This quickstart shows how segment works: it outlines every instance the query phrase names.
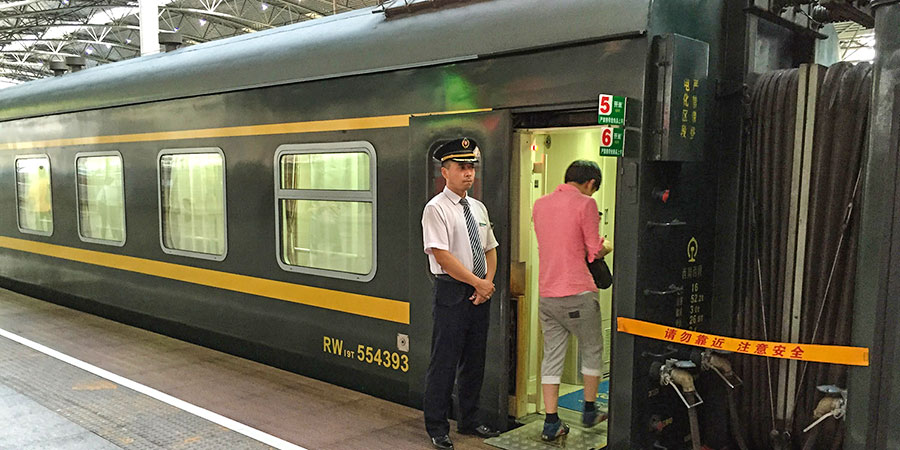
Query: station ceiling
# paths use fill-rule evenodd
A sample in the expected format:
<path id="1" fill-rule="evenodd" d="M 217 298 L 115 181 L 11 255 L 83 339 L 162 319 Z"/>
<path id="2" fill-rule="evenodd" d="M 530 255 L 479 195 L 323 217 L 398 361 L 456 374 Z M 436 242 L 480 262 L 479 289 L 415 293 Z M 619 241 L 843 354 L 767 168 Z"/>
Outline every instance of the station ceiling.
<path id="1" fill-rule="evenodd" d="M 138 0 L 1 0 L 0 5 L 0 87 L 51 76 L 50 61 L 61 61 L 70 56 L 82 56 L 88 67 L 140 56 Z M 186 46 L 295 23 L 362 8 L 379 5 L 379 0 L 159 0 L 159 32 L 179 32 Z"/>
<path id="2" fill-rule="evenodd" d="M 842 22 L 834 24 L 839 40 L 839 56 L 842 61 L 871 61 L 874 57 L 875 34 L 872 28 L 867 29 L 853 22 Z"/>
<path id="3" fill-rule="evenodd" d="M 50 61 L 63 61 L 66 57 L 79 56 L 85 59 L 87 67 L 133 58 L 140 55 L 138 0 L 0 0 L 0 88 L 52 75 Z M 161 32 L 176 32 L 181 33 L 185 46 L 295 23 L 380 4 L 381 0 L 159 0 L 159 27 Z M 836 24 L 840 42 L 841 58 L 849 60 L 867 60 L 872 58 L 873 32 L 850 22 Z"/>

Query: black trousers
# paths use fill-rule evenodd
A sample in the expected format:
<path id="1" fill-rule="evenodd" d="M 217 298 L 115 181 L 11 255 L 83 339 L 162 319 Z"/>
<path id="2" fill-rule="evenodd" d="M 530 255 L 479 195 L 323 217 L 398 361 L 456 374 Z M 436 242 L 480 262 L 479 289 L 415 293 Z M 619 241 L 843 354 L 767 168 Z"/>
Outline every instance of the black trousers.
<path id="1" fill-rule="evenodd" d="M 454 380 L 458 384 L 459 416 L 458 428 L 471 429 L 481 424 L 477 415 L 479 398 L 484 376 L 486 344 L 490 314 L 490 301 L 476 306 L 468 299 L 474 292 L 474 287 L 458 282 L 436 277 L 433 293 L 433 328 L 431 358 L 426 375 L 426 384 L 423 403 L 426 429 L 431 438 L 449 434 L 448 417 L 451 411 Z"/>

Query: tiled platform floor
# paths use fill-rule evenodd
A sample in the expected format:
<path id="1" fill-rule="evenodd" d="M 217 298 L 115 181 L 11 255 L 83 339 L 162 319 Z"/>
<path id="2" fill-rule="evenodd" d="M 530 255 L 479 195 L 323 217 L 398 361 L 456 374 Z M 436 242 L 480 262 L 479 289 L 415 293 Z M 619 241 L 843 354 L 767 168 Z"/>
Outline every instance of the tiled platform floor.
<path id="1" fill-rule="evenodd" d="M 49 409 L 4 384 L 0 384 L 0 421 L 4 426 L 0 431 L 0 448 L 5 449 L 28 448 L 53 448 L 65 450 L 114 450 L 119 448 L 90 431 L 64 418 L 60 414 Z"/>
<path id="2" fill-rule="evenodd" d="M 263 449 L 268 447 L 252 439 L 219 426 L 214 423 L 107 380 L 8 339 L 0 339 L 0 414 L 6 427 L 0 433 L 0 448 L 19 449 L 41 448 L 102 449 L 115 449 L 121 447 L 136 449 Z"/>
<path id="3" fill-rule="evenodd" d="M 431 448 L 424 429 L 420 411 L 264 365 L 0 289 L 0 328 L 35 342 L 308 449 L 373 449 L 398 450 Z M 0 448 L 95 449 L 121 448 L 136 449 L 265 448 L 261 443 L 96 376 L 0 337 L 0 417 L 5 427 L 0 433 Z M 458 449 L 492 449 L 480 439 L 451 434 Z"/>

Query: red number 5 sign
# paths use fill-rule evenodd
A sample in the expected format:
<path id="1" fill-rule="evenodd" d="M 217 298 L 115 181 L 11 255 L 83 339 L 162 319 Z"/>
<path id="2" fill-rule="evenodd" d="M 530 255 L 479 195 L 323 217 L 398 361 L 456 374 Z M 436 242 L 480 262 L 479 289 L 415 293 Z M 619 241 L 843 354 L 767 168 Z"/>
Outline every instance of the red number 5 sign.
<path id="1" fill-rule="evenodd" d="M 618 96 L 607 94 L 599 94 L 598 107 L 598 123 L 602 125 L 624 125 L 625 121 L 625 115 L 626 97 Z"/>
<path id="2" fill-rule="evenodd" d="M 613 95 L 601 94 L 599 96 L 599 115 L 609 115 L 612 111 L 612 107 Z"/>

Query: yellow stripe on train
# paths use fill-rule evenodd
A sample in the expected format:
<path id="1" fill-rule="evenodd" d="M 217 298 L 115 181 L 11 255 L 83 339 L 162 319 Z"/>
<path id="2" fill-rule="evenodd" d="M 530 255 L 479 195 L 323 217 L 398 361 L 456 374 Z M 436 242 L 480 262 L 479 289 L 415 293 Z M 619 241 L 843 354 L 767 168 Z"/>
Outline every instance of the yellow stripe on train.
<path id="1" fill-rule="evenodd" d="M 115 135 L 68 138 L 26 142 L 0 143 L 0 150 L 28 150 L 56 147 L 163 141 L 190 139 L 293 134 L 319 132 L 409 127 L 410 117 L 459 114 L 491 111 L 490 108 L 425 113 L 338 119 L 228 127 L 184 130 Z"/>
<path id="2" fill-rule="evenodd" d="M 0 247 L 30 253 L 164 278 L 301 304 L 404 324 L 410 324 L 409 303 L 400 301 L 308 286 L 182 265 L 140 258 L 56 245 L 0 236 Z"/>

